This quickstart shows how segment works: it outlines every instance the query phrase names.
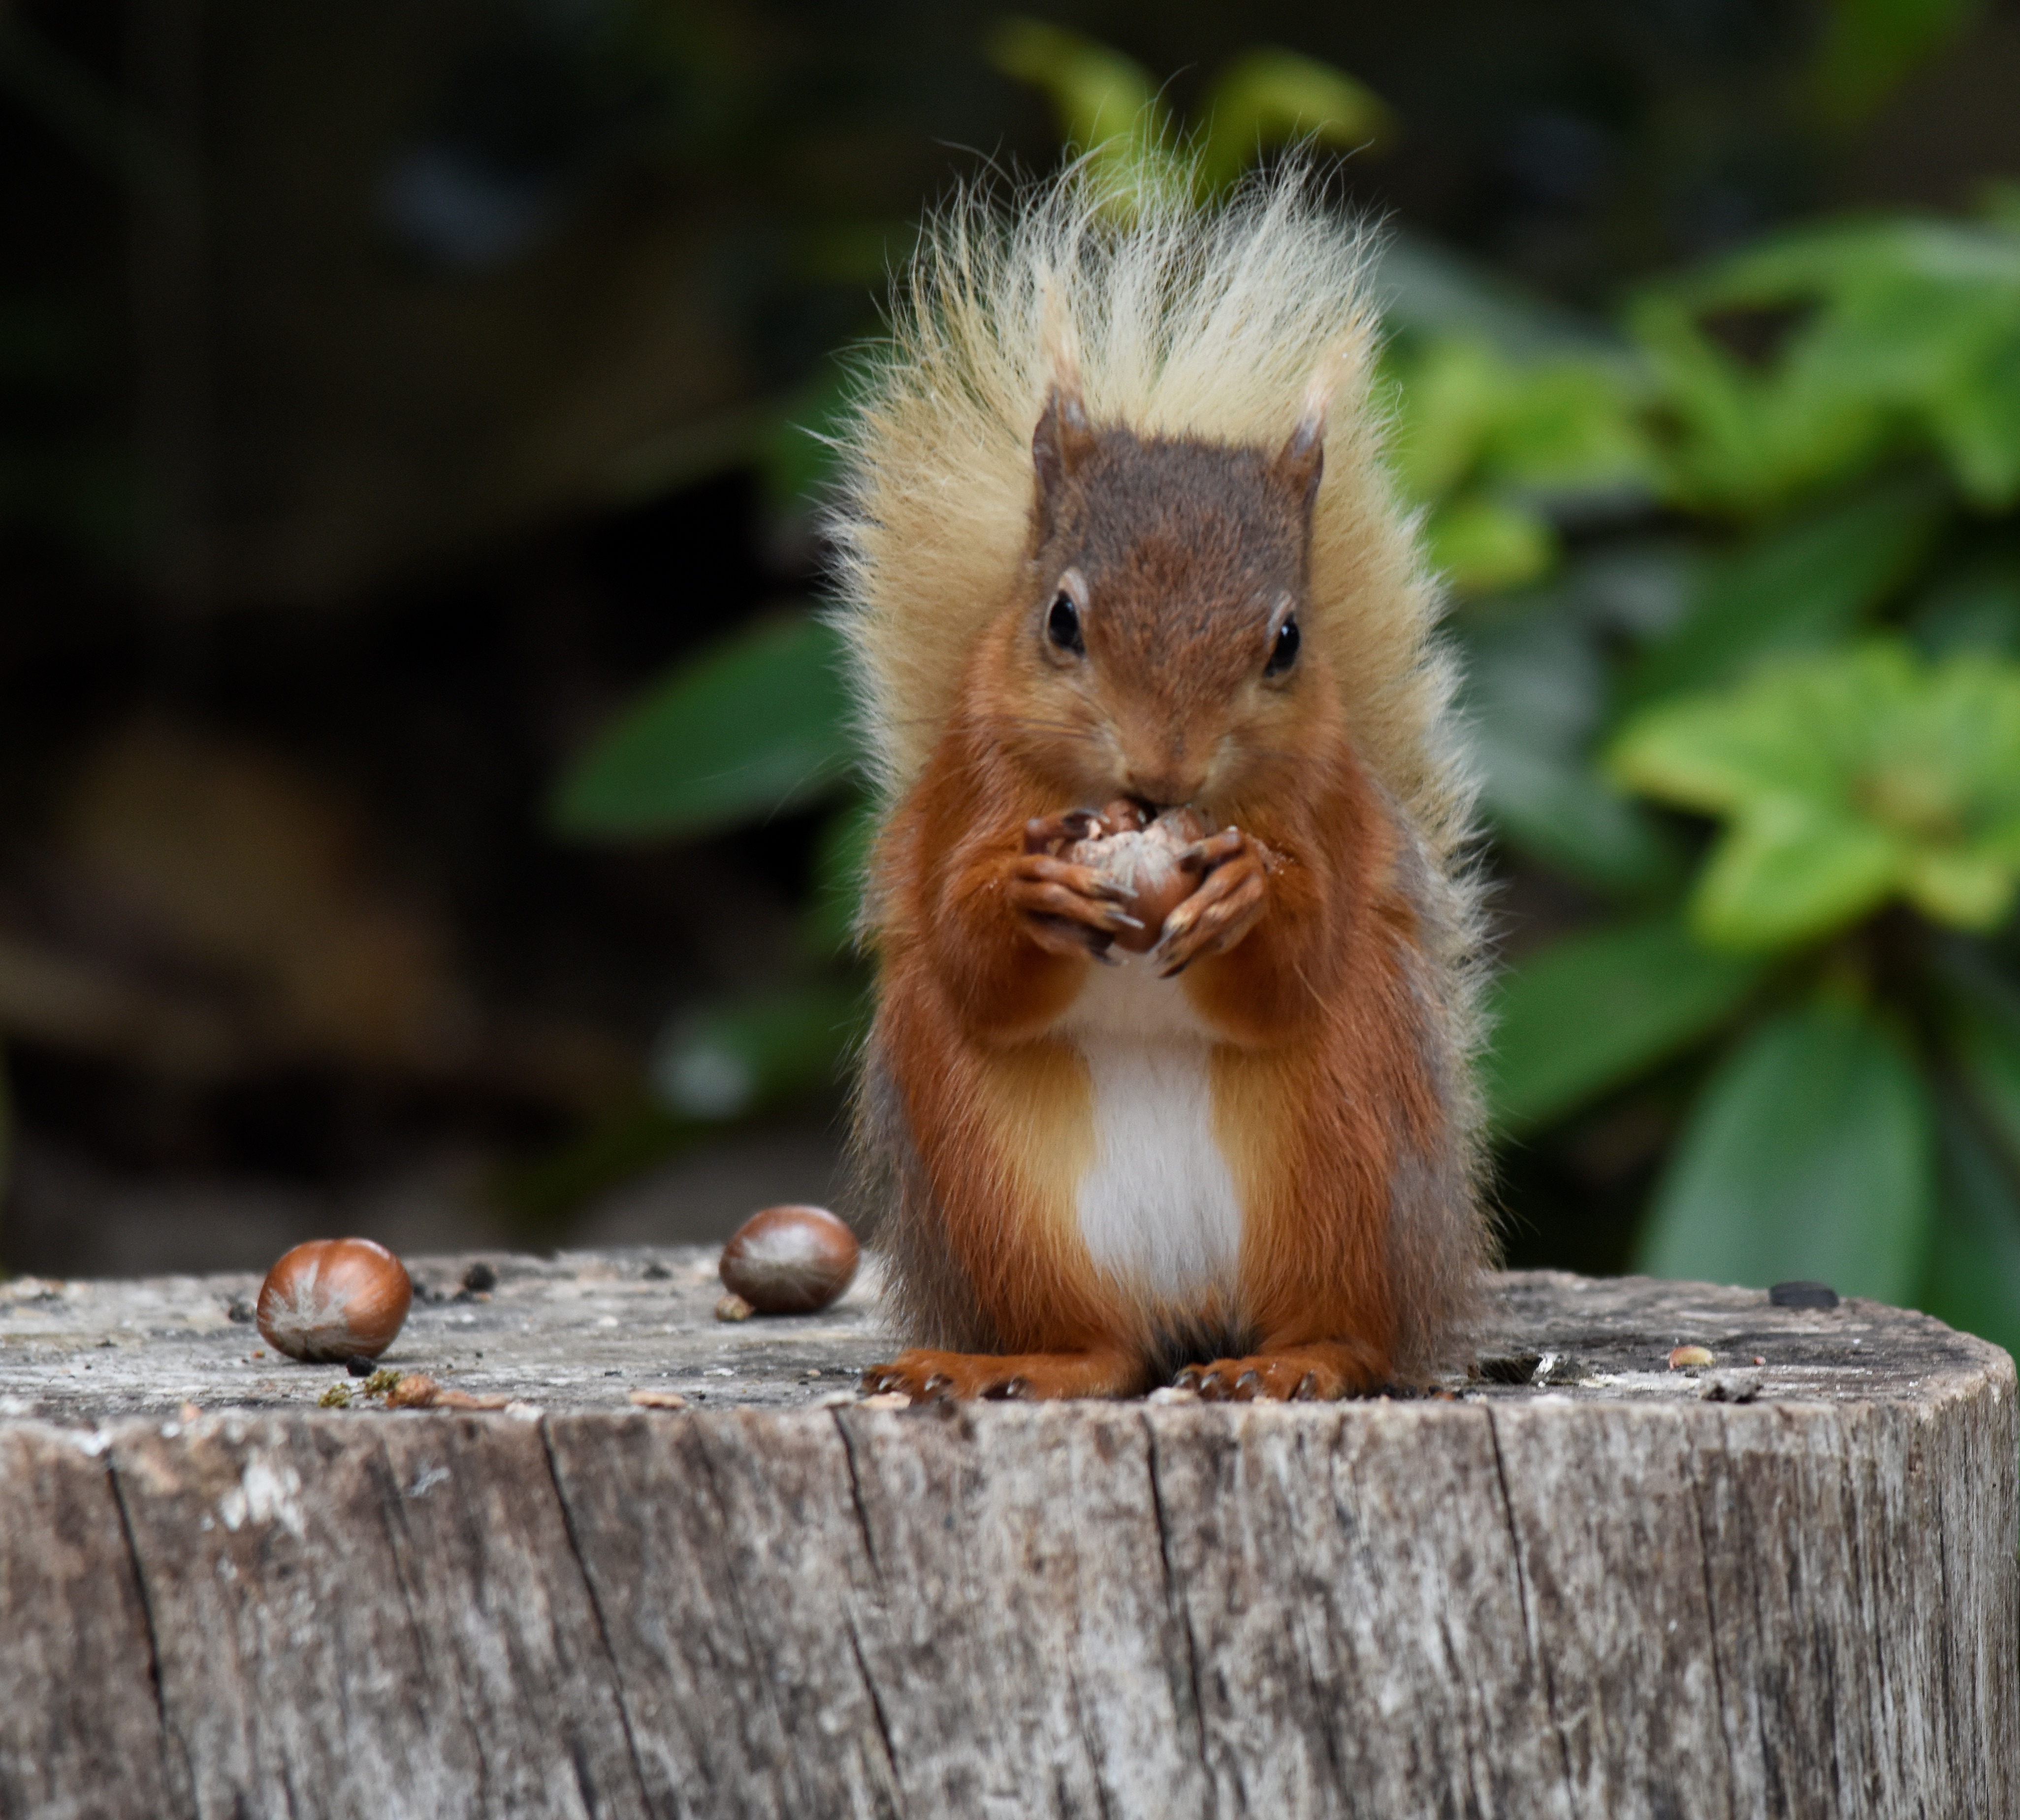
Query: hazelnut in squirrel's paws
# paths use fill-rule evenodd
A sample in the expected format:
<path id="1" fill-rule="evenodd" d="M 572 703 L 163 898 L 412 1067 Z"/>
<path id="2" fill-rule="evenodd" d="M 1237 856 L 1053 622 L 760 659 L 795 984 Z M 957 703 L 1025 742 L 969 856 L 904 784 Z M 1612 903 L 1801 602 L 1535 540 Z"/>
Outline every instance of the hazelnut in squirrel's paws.
<path id="1" fill-rule="evenodd" d="M 1119 901 L 1135 924 L 1114 934 L 1114 945 L 1132 952 L 1145 953 L 1158 945 L 1172 912 L 1199 888 L 1205 871 L 1193 856 L 1206 831 L 1202 818 L 1190 807 L 1174 808 L 1147 821 L 1138 806 L 1124 798 L 1109 806 L 1097 817 L 1089 817 L 1088 832 L 1066 847 L 1064 856 L 1069 861 L 1089 868 L 1102 881 L 1122 894 Z"/>
<path id="2" fill-rule="evenodd" d="M 1488 1246 L 1477 1192 L 1477 910 L 1464 858 L 1471 821 L 1435 590 L 1381 461 L 1360 231 L 1328 212 L 1316 181 L 1292 167 L 1208 208 L 1165 194 L 1117 219 L 1091 169 L 1069 173 L 1004 220 L 972 197 L 928 229 L 887 344 L 859 386 L 839 515 L 844 624 L 886 810 L 871 859 L 862 927 L 878 965 L 878 1003 L 857 1097 L 858 1216 L 874 1224 L 886 1258 L 887 1304 L 912 1347 L 869 1378 L 915 1397 L 1139 1395 L 1190 1370 L 1201 1394 L 1295 1399 L 1360 1393 L 1435 1367 L 1452 1352 L 1475 1308 Z"/>

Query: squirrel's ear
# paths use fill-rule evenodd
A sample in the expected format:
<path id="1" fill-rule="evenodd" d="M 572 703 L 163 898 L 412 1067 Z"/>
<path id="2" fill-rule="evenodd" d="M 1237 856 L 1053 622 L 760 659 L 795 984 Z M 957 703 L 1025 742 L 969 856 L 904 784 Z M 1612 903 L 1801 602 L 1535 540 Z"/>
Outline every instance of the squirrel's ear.
<path id="1" fill-rule="evenodd" d="M 1093 448 L 1094 435 L 1078 392 L 1055 383 L 1051 388 L 1032 439 L 1033 460 L 1041 505 L 1049 504 L 1064 481 L 1077 469 Z"/>
<path id="2" fill-rule="evenodd" d="M 1300 510 L 1308 510 L 1314 499 L 1324 468 L 1324 417 L 1321 409 L 1308 409 L 1272 464 L 1272 474 Z"/>

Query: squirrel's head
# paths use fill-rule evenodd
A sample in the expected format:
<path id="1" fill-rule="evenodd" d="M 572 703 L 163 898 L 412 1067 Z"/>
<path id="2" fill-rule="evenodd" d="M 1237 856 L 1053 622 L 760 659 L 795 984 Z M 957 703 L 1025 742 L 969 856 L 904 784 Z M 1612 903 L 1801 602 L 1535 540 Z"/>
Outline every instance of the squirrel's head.
<path id="1" fill-rule="evenodd" d="M 1003 741 L 1075 801 L 1099 803 L 1125 795 L 1153 806 L 1232 805 L 1276 770 L 1310 757 L 1310 717 L 1332 697 L 1299 624 L 1306 607 L 1311 512 L 1322 466 L 1323 422 L 1312 413 L 1278 450 L 1157 437 L 1091 424 L 1077 395 L 1055 385 L 1033 436 L 1035 496 L 1030 558 L 1005 654 L 1019 684 L 1017 711 L 999 730 Z"/>

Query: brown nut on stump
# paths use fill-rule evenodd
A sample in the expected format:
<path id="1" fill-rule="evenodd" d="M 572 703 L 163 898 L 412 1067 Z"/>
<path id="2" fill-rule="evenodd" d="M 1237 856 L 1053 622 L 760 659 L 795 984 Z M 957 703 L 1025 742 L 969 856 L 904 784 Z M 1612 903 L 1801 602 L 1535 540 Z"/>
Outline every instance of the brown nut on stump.
<path id="1" fill-rule="evenodd" d="M 1146 826 L 1131 804 L 1117 804 L 1104 810 L 1099 820 L 1104 832 L 1077 842 L 1066 849 L 1064 857 L 1074 863 L 1088 866 L 1130 894 L 1127 911 L 1143 926 L 1139 930 L 1123 930 L 1114 934 L 1115 945 L 1132 952 L 1146 952 L 1157 944 L 1166 917 L 1197 888 L 1203 875 L 1179 867 L 1179 855 L 1208 832 L 1203 818 L 1189 807 L 1168 810 Z"/>
<path id="2" fill-rule="evenodd" d="M 268 1271 L 256 1305 L 258 1330 L 276 1349 L 295 1359 L 313 1362 L 343 1362 L 356 1356 L 376 1358 L 398 1333 L 409 1309 L 412 1287 L 399 1258 L 372 1240 L 352 1238 L 311 1241 L 290 1250 Z"/>
<path id="3" fill-rule="evenodd" d="M 796 1314 L 818 1311 L 839 1297 L 854 1279 L 859 1252 L 856 1237 L 842 1221 L 823 1207 L 787 1204 L 764 1210 L 746 1221 L 725 1246 L 718 1270 L 725 1287 L 761 1314 Z"/>

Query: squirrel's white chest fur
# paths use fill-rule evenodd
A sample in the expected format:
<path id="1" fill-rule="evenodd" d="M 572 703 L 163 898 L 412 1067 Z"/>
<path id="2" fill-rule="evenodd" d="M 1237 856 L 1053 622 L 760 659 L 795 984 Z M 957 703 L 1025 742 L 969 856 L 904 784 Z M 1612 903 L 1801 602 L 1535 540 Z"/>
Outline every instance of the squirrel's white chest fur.
<path id="1" fill-rule="evenodd" d="M 1132 1288 L 1157 1300 L 1179 1299 L 1210 1286 L 1233 1287 L 1244 1224 L 1233 1179 L 1214 1136 L 1209 1061 L 1214 1039 L 1177 981 L 1161 981 L 1147 957 L 1131 956 L 1116 966 L 1097 966 L 1058 1028 L 1084 1058 L 1092 1089 L 1095 1155 L 1076 1192 L 1078 1228 L 1095 1264 Z"/>

